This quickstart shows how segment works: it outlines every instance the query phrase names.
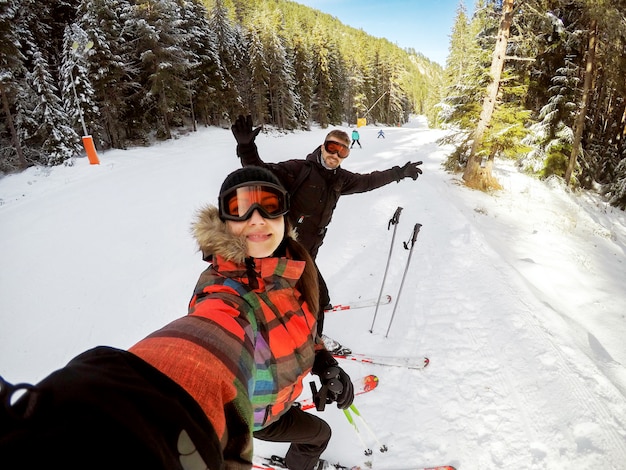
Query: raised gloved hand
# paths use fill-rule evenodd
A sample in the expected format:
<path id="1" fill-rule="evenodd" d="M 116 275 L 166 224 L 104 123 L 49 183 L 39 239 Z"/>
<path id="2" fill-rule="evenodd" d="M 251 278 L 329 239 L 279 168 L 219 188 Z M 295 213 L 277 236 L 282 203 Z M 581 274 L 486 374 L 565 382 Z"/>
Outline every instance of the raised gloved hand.
<path id="1" fill-rule="evenodd" d="M 400 179 L 403 178 L 410 177 L 415 181 L 418 177 L 418 176 L 422 174 L 422 170 L 418 167 L 424 162 L 419 161 L 414 163 L 408 162 L 402 167 L 395 167 L 399 173 Z"/>
<path id="2" fill-rule="evenodd" d="M 321 350 L 316 353 L 312 373 L 319 376 L 322 386 L 322 388 L 315 398 L 317 410 L 322 411 L 325 403 L 329 403 L 336 402 L 339 409 L 348 409 L 354 400 L 354 388 L 351 380 L 347 373 L 340 368 L 336 360 L 328 350 Z"/>
<path id="3" fill-rule="evenodd" d="M 255 139 L 261 130 L 263 126 L 260 126 L 253 130 L 252 116 L 250 114 L 246 117 L 239 115 L 235 122 L 231 127 L 231 130 L 238 144 L 249 144 L 253 143 Z"/>

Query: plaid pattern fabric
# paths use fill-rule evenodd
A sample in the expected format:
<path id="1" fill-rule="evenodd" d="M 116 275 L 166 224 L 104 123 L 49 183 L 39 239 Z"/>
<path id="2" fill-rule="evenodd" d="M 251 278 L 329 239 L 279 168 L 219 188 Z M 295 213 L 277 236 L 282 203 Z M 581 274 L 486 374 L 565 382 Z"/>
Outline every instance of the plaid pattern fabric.
<path id="1" fill-rule="evenodd" d="M 303 302 L 295 286 L 304 269 L 304 262 L 281 258 L 255 259 L 251 268 L 225 259 L 217 254 L 211 266 L 201 275 L 189 305 L 189 315 L 174 321 L 133 346 L 130 350 L 177 382 L 198 402 L 213 424 L 225 450 L 225 460 L 241 461 L 241 455 L 251 458 L 253 432 L 277 420 L 292 404 L 302 391 L 302 381 L 312 368 L 315 352 L 315 316 Z"/>

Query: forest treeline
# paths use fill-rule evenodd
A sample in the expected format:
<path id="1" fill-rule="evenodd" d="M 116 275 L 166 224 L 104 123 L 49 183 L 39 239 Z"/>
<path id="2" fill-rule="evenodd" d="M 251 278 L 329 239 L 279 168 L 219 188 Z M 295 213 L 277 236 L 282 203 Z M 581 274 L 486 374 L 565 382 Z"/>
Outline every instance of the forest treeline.
<path id="1" fill-rule="evenodd" d="M 196 0 L 7 0 L 0 3 L 1 52 L 3 73 L 0 77 L 3 123 L 0 129 L 0 171 L 9 172 L 35 164 L 54 165 L 68 161 L 81 150 L 81 135 L 88 131 L 98 149 L 123 148 L 133 145 L 145 145 L 156 139 L 169 139 L 176 132 L 212 125 L 229 126 L 239 114 L 252 114 L 255 123 L 265 123 L 281 129 L 308 129 L 313 122 L 325 127 L 366 117 L 369 123 L 400 124 L 407 122 L 409 113 L 425 111 L 430 81 L 442 77 L 443 68 L 413 51 L 405 51 L 387 41 L 341 24 L 336 18 L 286 0 L 208 0 L 206 5 Z"/>
<path id="2" fill-rule="evenodd" d="M 446 162 L 448 170 L 464 172 L 465 181 L 486 190 L 499 187 L 490 170 L 498 158 L 514 158 L 522 169 L 543 178 L 562 178 L 567 185 L 598 190 L 615 206 L 626 208 L 626 17 L 626 0 L 477 0 L 470 18 L 461 0 L 450 36 L 449 56 L 444 68 L 412 49 L 403 50 L 387 40 L 344 25 L 331 15 L 285 0 L 2 0 L 0 7 L 0 172 L 9 173 L 31 166 L 67 164 L 82 152 L 81 135 L 91 134 L 98 149 L 125 148 L 175 136 L 202 126 L 229 126 L 238 114 L 252 113 L 254 121 L 287 130 L 352 123 L 364 116 L 371 123 L 394 125 L 406 123 L 411 112 L 428 116 L 430 126 L 453 129 L 448 140 L 456 148 Z"/>
<path id="3" fill-rule="evenodd" d="M 490 174 L 496 157 L 514 158 L 522 169 L 543 178 L 563 178 L 565 185 L 600 191 L 611 204 L 624 209 L 626 205 L 626 22 L 626 0 L 479 0 L 470 19 L 462 3 L 458 8 L 445 69 L 446 76 L 437 115 L 438 122 L 458 131 L 448 139 L 457 146 L 447 162 L 449 170 L 463 171 L 466 183 L 474 178 L 473 185 L 485 189 L 498 188 L 498 183 Z M 468 174 L 468 164 L 473 158 L 477 164 L 475 174 Z"/>

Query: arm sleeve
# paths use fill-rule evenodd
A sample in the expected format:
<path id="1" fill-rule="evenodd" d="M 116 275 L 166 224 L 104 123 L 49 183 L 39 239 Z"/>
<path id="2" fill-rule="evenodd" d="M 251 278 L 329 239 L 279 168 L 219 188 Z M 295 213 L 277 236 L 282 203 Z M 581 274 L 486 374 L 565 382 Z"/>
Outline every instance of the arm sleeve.
<path id="1" fill-rule="evenodd" d="M 211 422 L 221 442 L 225 462 L 249 463 L 252 458 L 252 443 L 253 415 L 249 395 L 255 371 L 253 351 L 253 341 L 247 332 L 251 331 L 238 310 L 218 299 L 207 299 L 195 306 L 194 314 L 177 319 L 133 346 L 128 350 L 159 370 L 180 385 L 196 400 Z"/>
<path id="2" fill-rule="evenodd" d="M 236 149 L 237 155 L 241 160 L 242 166 L 264 166 L 264 162 L 260 158 L 256 144 L 252 143 L 248 144 L 238 144 Z"/>
<path id="3" fill-rule="evenodd" d="M 404 177 L 399 167 L 395 166 L 390 169 L 361 174 L 359 173 L 353 173 L 343 169 L 344 183 L 341 192 L 342 195 L 349 194 L 360 193 L 373 190 L 394 182 L 398 182 Z"/>

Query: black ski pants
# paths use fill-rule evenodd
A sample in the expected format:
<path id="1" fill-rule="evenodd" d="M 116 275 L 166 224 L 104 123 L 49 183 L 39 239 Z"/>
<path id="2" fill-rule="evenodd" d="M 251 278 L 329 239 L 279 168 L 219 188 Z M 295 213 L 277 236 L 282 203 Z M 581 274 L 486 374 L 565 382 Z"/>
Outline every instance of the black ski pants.
<path id="1" fill-rule="evenodd" d="M 330 300 L 328 288 L 326 283 L 318 268 L 318 270 L 319 298 L 319 308 L 317 322 L 317 333 L 321 338 L 323 330 L 325 313 L 324 308 L 330 304 Z"/>
<path id="2" fill-rule="evenodd" d="M 286 466 L 292 470 L 313 470 L 317 465 L 319 458 L 326 448 L 331 437 L 331 427 L 320 418 L 302 410 L 298 406 L 293 406 L 275 422 L 253 434 L 256 439 L 274 442 L 292 442 L 285 457 Z"/>

